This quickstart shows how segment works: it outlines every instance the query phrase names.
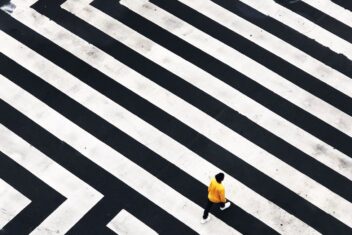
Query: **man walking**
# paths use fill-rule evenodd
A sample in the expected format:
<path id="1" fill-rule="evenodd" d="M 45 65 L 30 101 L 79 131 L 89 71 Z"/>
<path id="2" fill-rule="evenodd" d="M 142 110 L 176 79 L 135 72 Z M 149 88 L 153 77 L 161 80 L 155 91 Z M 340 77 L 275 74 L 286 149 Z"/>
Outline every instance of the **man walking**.
<path id="1" fill-rule="evenodd" d="M 212 179 L 210 184 L 208 188 L 208 196 L 207 205 L 206 205 L 201 223 L 203 224 L 209 221 L 210 219 L 209 212 L 211 208 L 214 204 L 218 204 L 220 205 L 220 209 L 223 210 L 227 209 L 230 205 L 231 204 L 230 202 L 226 202 L 225 193 L 225 189 L 223 185 L 222 186 L 222 182 L 224 179 L 224 175 L 223 173 L 219 173 Z"/>

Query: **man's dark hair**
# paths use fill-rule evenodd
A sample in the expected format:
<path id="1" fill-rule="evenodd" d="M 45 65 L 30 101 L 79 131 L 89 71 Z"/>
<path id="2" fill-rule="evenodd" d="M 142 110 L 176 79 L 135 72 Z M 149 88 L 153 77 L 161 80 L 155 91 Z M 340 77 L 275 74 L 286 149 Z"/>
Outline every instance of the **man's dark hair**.
<path id="1" fill-rule="evenodd" d="M 217 173 L 219 174 L 215 175 L 215 178 L 218 183 L 221 183 L 224 179 L 224 173 Z"/>

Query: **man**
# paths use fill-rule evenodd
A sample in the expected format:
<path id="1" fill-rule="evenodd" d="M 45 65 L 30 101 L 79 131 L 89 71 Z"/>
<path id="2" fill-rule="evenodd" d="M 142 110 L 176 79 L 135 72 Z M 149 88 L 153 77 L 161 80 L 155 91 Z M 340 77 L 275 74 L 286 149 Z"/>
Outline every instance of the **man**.
<path id="1" fill-rule="evenodd" d="M 224 175 L 223 173 L 219 173 L 212 179 L 210 184 L 208 188 L 208 199 L 201 222 L 203 224 L 209 221 L 210 219 L 209 212 L 211 208 L 214 204 L 218 204 L 220 205 L 220 209 L 223 210 L 227 209 L 230 205 L 231 204 L 230 202 L 226 202 L 225 193 L 225 189 L 223 185 L 222 186 L 222 182 L 224 179 Z"/>

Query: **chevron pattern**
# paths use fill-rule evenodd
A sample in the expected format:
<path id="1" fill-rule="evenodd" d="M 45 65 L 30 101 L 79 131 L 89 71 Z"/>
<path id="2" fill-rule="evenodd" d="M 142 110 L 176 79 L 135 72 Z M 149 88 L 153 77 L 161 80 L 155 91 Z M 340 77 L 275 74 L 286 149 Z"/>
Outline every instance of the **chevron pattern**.
<path id="1" fill-rule="evenodd" d="M 14 0 L 1 2 L 0 25 L 0 234 L 73 234 L 137 234 L 352 234 L 352 6 L 348 1 L 328 0 L 119 0 Z M 224 212 L 213 208 L 211 222 L 200 224 L 210 178 L 219 172 L 225 172 L 226 197 L 233 205 Z"/>

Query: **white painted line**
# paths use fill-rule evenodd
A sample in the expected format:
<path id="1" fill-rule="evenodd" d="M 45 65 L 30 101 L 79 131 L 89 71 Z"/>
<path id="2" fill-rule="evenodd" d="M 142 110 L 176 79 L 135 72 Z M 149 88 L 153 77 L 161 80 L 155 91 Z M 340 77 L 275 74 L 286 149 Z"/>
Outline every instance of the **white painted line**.
<path id="1" fill-rule="evenodd" d="M 170 13 L 165 11 L 157 6 L 151 3 L 139 0 L 122 0 L 119 2 L 133 11 L 158 25 L 173 34 L 228 65 L 287 100 L 338 129 L 339 130 L 352 137 L 352 117 L 343 112 L 292 83 L 246 56 L 223 43 L 208 35 L 189 24 L 181 20 Z"/>
<path id="2" fill-rule="evenodd" d="M 50 232 L 60 234 L 64 234 L 82 218 L 103 196 L 84 182 L 62 167 L 29 144 L 0 124 L 0 150 L 16 162 L 68 199 L 62 204 L 37 227 L 31 234 L 41 234 Z M 0 75 L 1 90 L 6 89 L 6 79 Z"/>
<path id="3" fill-rule="evenodd" d="M 28 198 L 23 195 L 10 185 L 5 182 L 4 180 L 0 179 L 0 230 L 4 228 L 5 225 L 16 217 L 22 210 L 28 206 L 31 202 Z M 3 139 L 1 139 L 0 144 L 2 140 Z"/>
<path id="4" fill-rule="evenodd" d="M 203 209 L 161 181 L 157 178 L 116 151 L 79 127 L 52 109 L 12 82 L 0 75 L 0 98 L 6 102 L 51 133 L 74 148 L 90 160 L 98 165 L 125 183 L 164 210 L 198 233 L 203 234 L 241 234 L 217 218 L 213 216 L 212 226 L 203 226 L 200 221 Z M 62 183 L 66 178 L 62 178 L 57 170 L 45 171 L 47 176 L 54 177 Z M 77 201 L 76 204 L 71 204 L 69 210 L 77 209 Z M 66 217 L 71 214 L 66 213 Z"/>
<path id="5" fill-rule="evenodd" d="M 78 37 L 69 33 L 64 29 L 31 9 L 23 11 L 15 11 L 13 15 L 16 19 L 40 33 L 63 48 L 126 87 L 162 109 L 218 144 L 256 168 L 323 210 L 344 222 L 352 224 L 351 214 L 346 212 L 352 209 L 352 204 L 324 187 L 303 174 L 242 137 L 228 128 L 169 92 L 124 65 L 92 45 L 84 41 Z M 33 22 L 39 20 L 40 24 Z M 91 56 L 93 52 L 96 56 Z"/>
<path id="6" fill-rule="evenodd" d="M 330 0 L 303 0 L 303 2 L 304 2 L 319 10 L 341 22 L 350 27 L 352 27 L 352 12 L 348 10 L 341 7 Z"/>
<path id="7" fill-rule="evenodd" d="M 67 1 L 62 7 L 89 23 L 93 25 L 103 32 L 136 51 L 149 59 L 162 66 L 183 79 L 216 98 L 233 109 L 239 112 L 253 121 L 286 141 L 347 178 L 352 180 L 352 170 L 342 165 L 341 162 L 345 162 L 352 167 L 352 159 L 303 130 L 266 108 L 209 74 L 185 60 L 169 51 L 145 37 L 139 34 L 126 26 L 89 5 L 90 0 L 75 0 L 73 1 Z M 320 148 L 325 151 L 316 151 Z M 211 7 L 212 11 L 216 8 Z M 127 38 L 123 35 L 129 35 Z M 145 48 L 151 48 L 146 51 Z M 8 46 L 6 49 L 10 50 Z"/>
<path id="8" fill-rule="evenodd" d="M 352 44 L 340 38 L 334 34 L 315 24 L 301 16 L 278 4 L 271 0 L 260 1 L 256 0 L 239 0 L 242 2 L 262 13 L 271 17 L 283 23 L 304 35 L 331 49 L 337 53 L 343 54 L 352 60 Z"/>
<path id="9" fill-rule="evenodd" d="M 50 84 L 107 121 L 144 145 L 165 159 L 178 167 L 208 187 L 209 181 L 209 177 L 223 170 L 219 169 L 165 134 L 104 96 L 59 67 L 39 55 L 27 47 L 8 36 L 2 37 L 0 32 L 0 40 L 4 39 L 7 43 L 6 50 L 3 52 L 17 63 L 26 68 Z M 246 211 L 281 233 L 308 233 L 313 234 L 317 232 L 301 221 L 266 199 L 230 176 L 226 176 L 226 188 L 234 190 L 228 190 L 226 194 L 227 198 Z"/>
<path id="10" fill-rule="evenodd" d="M 266 49 L 274 54 L 306 72 L 337 90 L 345 94 L 350 97 L 352 97 L 352 80 L 345 75 L 329 67 L 320 61 L 301 51 L 290 44 L 284 41 L 255 25 L 251 23 L 222 7 L 209 0 L 178 0 L 202 14 L 224 26 L 236 33 L 255 43 L 261 47 Z"/>
<path id="11" fill-rule="evenodd" d="M 158 235 L 155 231 L 139 220 L 127 211 L 123 209 L 115 216 L 113 220 L 108 223 L 107 227 L 109 228 L 117 234 L 122 235 Z"/>

